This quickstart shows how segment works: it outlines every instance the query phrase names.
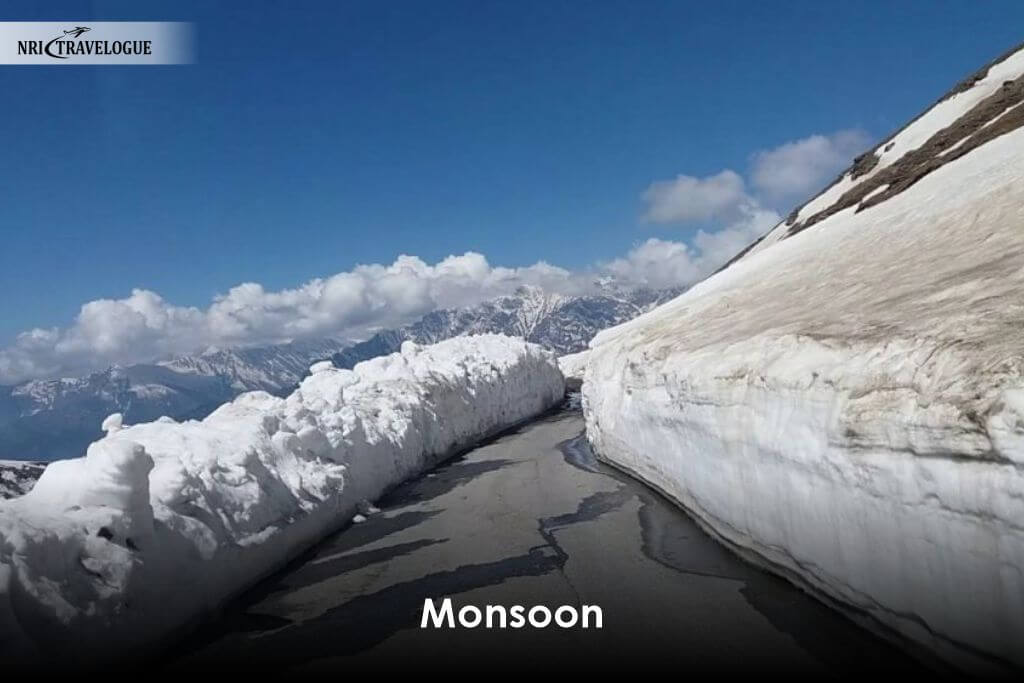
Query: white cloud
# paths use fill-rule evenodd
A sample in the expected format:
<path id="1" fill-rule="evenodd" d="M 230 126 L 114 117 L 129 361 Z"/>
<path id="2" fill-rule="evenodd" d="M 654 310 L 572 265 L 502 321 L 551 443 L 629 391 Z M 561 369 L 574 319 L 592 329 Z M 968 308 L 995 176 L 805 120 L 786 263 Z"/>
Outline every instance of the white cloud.
<path id="1" fill-rule="evenodd" d="M 653 182 L 642 195 L 647 205 L 645 219 L 657 223 L 704 221 L 728 216 L 740 205 L 747 201 L 743 178 L 731 170 L 724 170 L 716 175 L 700 178 L 687 175 L 679 175 L 675 179 Z"/>
<path id="2" fill-rule="evenodd" d="M 658 223 L 716 222 L 722 224 L 740 221 L 763 207 L 788 208 L 787 203 L 806 198 L 823 188 L 851 163 L 854 157 L 869 147 L 872 138 L 865 132 L 857 129 L 846 129 L 827 135 L 817 134 L 752 154 L 749 183 L 735 170 L 726 169 L 713 176 L 699 177 L 682 174 L 673 179 L 653 182 L 641 196 L 646 206 L 643 216 L 645 220 Z"/>
<path id="3" fill-rule="evenodd" d="M 764 195 L 767 200 L 802 199 L 821 189 L 852 163 L 852 158 L 867 149 L 871 142 L 870 136 L 862 130 L 851 129 L 839 131 L 830 135 L 816 135 L 783 144 L 773 149 L 758 151 L 752 157 L 751 183 L 756 190 Z"/>
<path id="4" fill-rule="evenodd" d="M 116 363 L 126 364 L 193 352 L 211 346 L 223 347 L 273 343 L 320 336 L 363 337 L 376 328 L 398 326 L 438 308 L 463 306 L 510 292 L 520 285 L 531 284 L 566 293 L 583 291 L 592 279 L 543 262 L 520 268 L 492 267 L 482 254 L 468 252 L 430 265 L 415 256 L 399 256 L 391 265 L 368 264 L 325 278 L 314 279 L 294 289 L 268 291 L 258 283 L 243 283 L 214 298 L 206 309 L 173 305 L 154 292 L 137 288 L 126 298 L 94 300 L 84 304 L 72 324 L 64 329 L 36 329 L 20 334 L 11 345 L 0 350 L 0 383 L 11 383 L 37 377 L 79 373 Z"/>
<path id="5" fill-rule="evenodd" d="M 742 207 L 742 218 L 720 230 L 711 232 L 699 230 L 693 241 L 701 252 L 701 262 L 704 269 L 703 278 L 725 263 L 781 221 L 781 216 L 772 210 L 756 206 Z"/>
<path id="6" fill-rule="evenodd" d="M 693 241 L 693 246 L 680 242 L 651 238 L 633 248 L 625 256 L 602 265 L 605 270 L 621 280 L 658 288 L 670 287 L 698 282 L 711 274 L 745 247 L 780 221 L 780 216 L 773 211 L 751 206 L 740 207 L 741 218 L 717 231 L 698 231 Z"/>
<path id="7" fill-rule="evenodd" d="M 694 282 L 707 276 L 781 221 L 777 209 L 788 209 L 787 203 L 805 198 L 824 187 L 861 152 L 869 146 L 871 139 L 863 130 L 847 129 L 828 135 L 815 135 L 754 153 L 751 157 L 749 183 L 736 171 L 728 169 L 711 176 L 699 177 L 681 174 L 673 179 L 653 182 L 642 195 L 645 220 L 660 223 L 700 223 L 718 225 L 716 230 L 699 229 L 690 245 L 651 238 L 624 256 L 605 265 L 619 277 L 658 286 L 680 281 Z"/>
<path id="8" fill-rule="evenodd" d="M 13 383 L 32 378 L 79 374 L 115 363 L 126 364 L 196 352 L 208 347 L 248 346 L 327 336 L 360 339 L 376 329 L 400 326 L 434 309 L 466 306 L 510 292 L 520 285 L 537 285 L 551 291 L 573 294 L 588 292 L 599 276 L 612 275 L 624 285 L 667 287 L 689 285 L 704 278 L 781 220 L 768 202 L 780 196 L 816 190 L 867 144 L 866 134 L 858 131 L 844 131 L 828 136 L 816 135 L 752 155 L 752 195 L 741 175 L 729 169 L 703 179 L 685 175 L 651 184 L 644 194 L 647 220 L 661 223 L 702 221 L 719 224 L 718 230 L 701 229 L 690 243 L 652 238 L 636 246 L 624 256 L 583 271 L 571 271 L 542 262 L 519 268 L 494 267 L 481 254 L 470 252 L 429 265 L 416 256 L 399 256 L 391 265 L 365 264 L 325 278 L 317 278 L 291 290 L 268 291 L 258 283 L 243 283 L 214 298 L 206 308 L 174 305 L 152 291 L 136 289 L 123 299 L 100 299 L 84 304 L 75 320 L 65 328 L 34 329 L 20 334 L 10 346 L 0 349 L 0 383 Z"/>
<path id="9" fill-rule="evenodd" d="M 658 288 L 693 282 L 699 278 L 698 255 L 686 243 L 651 238 L 631 249 L 625 256 L 605 264 L 606 270 L 618 279 L 634 281 L 642 285 Z"/>
<path id="10" fill-rule="evenodd" d="M 610 275 L 625 286 L 673 287 L 691 284 L 706 276 L 735 252 L 758 230 L 765 212 L 748 211 L 744 219 L 718 232 L 698 232 L 694 247 L 681 242 L 652 239 L 632 249 L 625 257 L 575 272 L 543 262 L 526 267 L 512 268 L 492 266 L 483 255 L 471 252 L 448 257 L 431 266 L 416 256 L 399 256 L 391 265 L 364 265 L 290 289 L 267 291 L 260 283 L 242 283 L 215 297 L 206 308 L 173 305 L 151 290 L 135 289 L 125 299 L 99 299 L 84 304 L 75 320 L 66 328 L 34 329 L 20 334 L 11 346 L 0 349 L 0 383 L 14 383 L 38 377 L 77 375 L 113 364 L 129 364 L 197 352 L 209 347 L 249 346 L 318 337 L 363 338 L 376 329 L 400 326 L 434 309 L 466 306 L 510 292 L 522 285 L 536 285 L 557 293 L 580 294 L 593 291 L 599 278 Z"/>

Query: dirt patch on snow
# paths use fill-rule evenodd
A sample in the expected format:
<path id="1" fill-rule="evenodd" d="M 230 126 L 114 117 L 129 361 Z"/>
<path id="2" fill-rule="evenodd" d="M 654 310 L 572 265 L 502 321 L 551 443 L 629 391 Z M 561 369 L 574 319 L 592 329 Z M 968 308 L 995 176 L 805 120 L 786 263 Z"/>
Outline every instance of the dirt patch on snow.
<path id="1" fill-rule="evenodd" d="M 876 167 L 880 159 L 877 155 L 869 151 L 855 158 L 850 171 L 851 178 L 855 179 L 868 173 Z"/>
<path id="2" fill-rule="evenodd" d="M 904 191 L 926 175 L 988 142 L 1024 125 L 1024 107 L 1014 106 L 1024 102 L 1024 75 L 1014 80 L 1004 82 L 1000 88 L 950 125 L 934 134 L 921 146 L 904 154 L 900 159 L 861 182 L 842 195 L 835 203 L 791 227 L 785 237 L 796 234 L 840 211 L 854 206 L 860 211 L 880 203 Z M 860 162 L 868 155 L 862 155 L 854 166 L 855 172 Z M 876 156 L 871 168 L 878 162 Z M 868 171 L 861 171 L 856 177 Z"/>
<path id="3" fill-rule="evenodd" d="M 986 76 L 993 66 L 1004 61 L 1017 52 L 1024 48 L 1024 42 L 1012 47 L 976 71 L 960 81 L 951 89 L 927 108 L 872 148 L 882 147 L 887 152 L 891 150 L 894 138 L 913 124 L 936 105 L 970 89 Z M 853 180 L 874 168 L 878 160 L 873 161 L 868 169 L 864 171 L 864 164 L 870 163 L 865 157 L 874 156 L 870 150 L 853 161 L 853 166 L 839 175 L 835 181 L 824 188 L 818 193 L 796 208 L 785 218 L 785 225 L 792 226 L 796 224 L 800 210 L 841 180 L 848 172 Z M 795 231 L 791 231 L 786 236 L 792 235 Z M 739 255 L 729 263 L 739 259 Z M 795 232 L 808 226 L 804 225 Z M 862 165 L 858 170 L 858 163 Z"/>
<path id="4" fill-rule="evenodd" d="M 801 210 L 847 176 L 855 180 L 875 170 L 880 160 L 873 150 L 881 148 L 888 153 L 895 144 L 894 139 L 936 105 L 970 89 L 987 76 L 993 66 L 1006 60 L 1024 47 L 1023 42 L 1008 50 L 962 80 L 929 107 L 867 151 L 854 159 L 852 165 L 818 193 L 792 210 L 782 222 L 790 228 L 780 239 L 786 239 L 837 212 L 856 204 L 859 211 L 881 202 L 902 191 L 935 169 L 966 154 L 981 145 L 1020 126 L 1024 105 L 1007 112 L 1012 105 L 1005 104 L 1008 95 L 1007 88 L 1017 82 L 1007 82 L 1002 89 L 946 129 L 938 133 L 922 147 L 906 155 L 894 165 L 899 171 L 880 172 L 881 180 L 876 177 L 864 181 L 841 197 L 835 204 L 799 223 L 798 219 Z M 720 272 L 743 258 L 767 237 L 781 227 L 777 226 L 747 246 L 714 273 Z M 924 151 L 930 144 L 934 144 L 931 153 Z"/>

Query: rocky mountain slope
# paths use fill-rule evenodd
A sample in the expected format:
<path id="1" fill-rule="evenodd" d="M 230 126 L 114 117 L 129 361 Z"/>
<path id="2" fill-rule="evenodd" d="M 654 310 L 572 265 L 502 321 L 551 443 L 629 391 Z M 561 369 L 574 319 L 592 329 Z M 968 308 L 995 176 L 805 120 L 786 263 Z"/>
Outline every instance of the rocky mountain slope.
<path id="1" fill-rule="evenodd" d="M 28 492 L 33 486 L 46 467 L 45 463 L 26 461 L 10 461 L 0 460 L 0 500 L 20 496 Z"/>
<path id="2" fill-rule="evenodd" d="M 112 368 L 83 377 L 33 381 L 12 387 L 0 387 L 0 458 L 50 460 L 81 455 L 88 444 L 101 436 L 100 423 L 109 414 L 120 411 L 129 423 L 149 421 L 165 416 L 181 419 L 204 416 L 221 404 L 244 391 L 260 389 L 275 394 L 287 393 L 308 371 L 309 365 L 328 356 L 344 346 L 338 340 L 325 340 L 313 343 L 297 343 L 239 350 L 211 350 L 201 355 L 176 358 L 165 362 Z"/>
<path id="3" fill-rule="evenodd" d="M 1024 484 L 1024 236 L 1024 50 L 1016 50 L 972 76 L 911 123 L 856 160 L 840 178 L 715 275 L 656 310 L 596 336 L 587 360 L 583 388 L 588 434 L 598 454 L 666 491 L 728 545 L 875 624 L 924 646 L 961 668 L 990 673 L 1009 663 L 1024 666 Z"/>

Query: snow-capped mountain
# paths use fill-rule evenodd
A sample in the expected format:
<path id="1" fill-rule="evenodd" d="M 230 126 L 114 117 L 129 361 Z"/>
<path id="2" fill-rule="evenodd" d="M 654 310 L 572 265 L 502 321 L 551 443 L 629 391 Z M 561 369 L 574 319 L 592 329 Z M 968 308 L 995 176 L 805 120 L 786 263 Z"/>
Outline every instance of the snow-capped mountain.
<path id="1" fill-rule="evenodd" d="M 199 418 L 243 391 L 262 390 L 275 394 L 286 394 L 306 375 L 311 364 L 331 357 L 339 367 L 352 367 L 355 363 L 398 350 L 404 340 L 431 343 L 462 335 L 494 332 L 527 339 L 562 354 L 582 350 L 597 331 L 632 318 L 677 295 L 679 290 L 622 289 L 605 282 L 599 294 L 584 296 L 564 296 L 525 286 L 513 294 L 471 307 L 433 312 L 404 328 L 381 331 L 368 340 L 353 345 L 331 339 L 240 349 L 210 349 L 199 355 L 185 356 L 154 363 L 111 368 L 82 377 L 30 381 L 13 387 L 0 387 L 0 458 L 42 460 L 46 461 L 82 455 L 87 445 L 101 436 L 100 423 L 108 414 L 121 411 L 127 423 L 145 422 L 166 416 L 178 419 Z"/>
<path id="2" fill-rule="evenodd" d="M 416 322 L 396 330 L 383 331 L 334 355 L 332 359 L 338 367 L 350 368 L 362 360 L 396 351 L 404 340 L 427 344 L 458 336 L 485 333 L 498 333 L 522 338 L 550 349 L 561 355 L 583 350 L 598 331 L 631 319 L 678 295 L 683 290 L 622 289 L 606 285 L 599 294 L 572 296 L 548 293 L 537 287 L 521 287 L 512 295 L 500 297 L 473 307 L 434 311 Z"/>
<path id="3" fill-rule="evenodd" d="M 180 419 L 202 417 L 224 402 L 245 391 L 263 390 L 276 394 L 287 393 L 308 371 L 310 364 L 329 356 L 344 346 L 335 339 L 232 350 L 210 350 L 200 355 L 181 357 L 162 362 L 111 368 L 82 377 L 30 381 L 13 387 L 0 387 L 0 458 L 50 460 L 81 455 L 90 442 L 101 436 L 100 423 L 109 414 L 120 411 L 129 423 L 148 421 L 164 416 Z"/>
<path id="4" fill-rule="evenodd" d="M 201 376 L 217 377 L 225 380 L 233 391 L 263 390 L 276 394 L 289 389 L 307 374 L 310 363 L 326 358 L 345 346 L 344 342 L 332 338 L 313 341 L 295 342 L 288 344 L 229 350 L 210 349 L 198 356 L 184 356 L 156 364 L 178 373 Z"/>

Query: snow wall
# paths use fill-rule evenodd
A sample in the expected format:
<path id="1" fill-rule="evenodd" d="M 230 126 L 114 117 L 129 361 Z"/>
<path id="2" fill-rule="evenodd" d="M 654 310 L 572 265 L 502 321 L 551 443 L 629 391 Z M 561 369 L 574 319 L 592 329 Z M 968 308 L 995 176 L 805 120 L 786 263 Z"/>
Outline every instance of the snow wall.
<path id="1" fill-rule="evenodd" d="M 575 392 L 580 390 L 587 361 L 589 354 L 589 349 L 578 353 L 560 356 L 557 361 L 560 369 L 566 381 L 566 389 Z"/>
<path id="2" fill-rule="evenodd" d="M 761 246 L 675 300 L 595 337 L 584 374 L 583 401 L 588 437 L 599 456 L 663 490 L 729 545 L 790 579 L 925 647 L 956 666 L 979 671 L 1024 663 L 1024 340 L 1024 127 L 1009 131 L 928 173 L 901 192 L 871 207 L 852 205 L 793 235 L 782 223 Z M 946 116 L 922 116 L 908 128 L 916 145 L 929 137 L 916 128 L 956 120 L 949 107 L 971 108 L 981 98 L 968 89 L 938 104 Z M 1021 87 L 1024 62 L 1018 52 L 1012 67 L 975 85 L 999 93 Z M 875 171 L 844 176 L 838 183 L 847 189 L 885 169 L 884 157 Z M 902 133 L 878 147 L 894 157 L 907 137 Z M 946 128 L 932 149 L 963 143 Z M 1023 110 L 994 108 L 997 124 Z"/>
<path id="3" fill-rule="evenodd" d="M 366 361 L 346 371 L 321 362 L 289 397 L 281 399 L 262 392 L 245 393 L 202 420 L 178 423 L 168 418 L 122 428 L 118 415 L 103 423 L 109 435 L 90 445 L 86 457 L 52 463 L 29 494 L 0 503 L 0 651 L 6 662 L 58 662 L 62 667 L 141 655 L 177 635 L 350 519 L 361 501 L 377 499 L 386 489 L 484 438 L 541 412 L 562 400 L 565 387 L 554 355 L 533 344 L 497 335 L 456 338 L 423 348 L 406 341 L 399 353 Z"/>

